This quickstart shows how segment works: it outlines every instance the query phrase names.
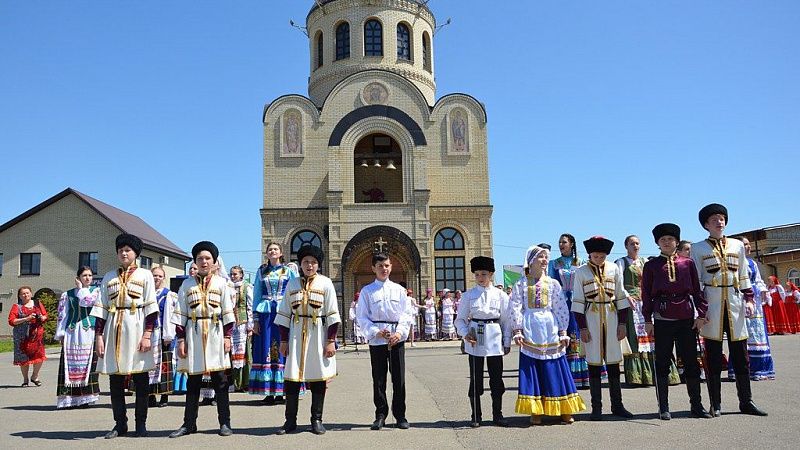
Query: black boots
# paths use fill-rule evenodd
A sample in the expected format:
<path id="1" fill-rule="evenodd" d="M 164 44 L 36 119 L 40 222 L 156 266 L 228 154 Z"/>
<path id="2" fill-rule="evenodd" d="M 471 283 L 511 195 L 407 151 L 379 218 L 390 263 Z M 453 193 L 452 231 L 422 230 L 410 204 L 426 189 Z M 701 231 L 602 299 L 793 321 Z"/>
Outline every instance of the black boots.
<path id="1" fill-rule="evenodd" d="M 169 438 L 176 438 L 181 437 L 185 435 L 191 434 L 196 432 L 196 426 L 188 426 L 184 424 L 176 430 L 169 435 Z"/>
<path id="2" fill-rule="evenodd" d="M 658 376 L 656 380 L 657 387 L 656 392 L 659 405 L 659 418 L 662 420 L 670 420 L 671 416 L 669 410 L 668 394 L 669 392 L 669 382 L 668 377 L 664 377 Z"/>
<path id="3" fill-rule="evenodd" d="M 312 433 L 319 435 L 324 434 L 326 431 L 322 423 L 322 418 L 325 394 L 324 388 L 312 393 L 311 416 L 311 423 Z"/>
<path id="4" fill-rule="evenodd" d="M 622 397 L 620 377 L 620 370 L 618 364 L 612 364 L 607 366 L 609 389 L 611 404 L 611 411 L 613 415 L 624 418 L 633 418 L 633 414 L 628 411 L 624 406 L 622 401 Z"/>
<path id="5" fill-rule="evenodd" d="M 381 430 L 385 425 L 385 417 L 381 415 L 382 416 L 378 416 L 371 426 L 370 429 L 374 431 Z"/>
<path id="6" fill-rule="evenodd" d="M 747 414 L 758 416 L 766 416 L 769 414 L 761 410 L 754 404 L 755 403 L 751 400 L 745 403 L 740 403 L 739 409 L 742 413 Z"/>
<path id="7" fill-rule="evenodd" d="M 469 399 L 472 413 L 470 427 L 476 428 L 480 426 L 482 420 L 481 401 L 480 396 L 470 396 Z"/>
<path id="8" fill-rule="evenodd" d="M 689 395 L 691 408 L 690 411 L 692 417 L 699 418 L 713 418 L 705 409 L 702 404 L 701 395 L 700 378 L 686 378 L 687 391 Z"/>
<path id="9" fill-rule="evenodd" d="M 713 369 L 707 372 L 707 384 L 709 389 L 710 403 L 711 404 L 709 413 L 714 417 L 721 417 L 721 378 L 719 373 L 714 373 Z"/>
<path id="10" fill-rule="evenodd" d="M 111 439 L 115 438 L 119 436 L 125 436 L 128 430 L 126 425 L 117 424 L 112 430 L 105 435 L 105 439 Z"/>
<path id="11" fill-rule="evenodd" d="M 736 381 L 736 385 L 739 402 L 739 408 L 742 413 L 758 416 L 767 416 L 768 414 L 757 407 L 753 402 L 749 378 L 742 376 L 737 376 Z"/>
<path id="12" fill-rule="evenodd" d="M 492 420 L 495 425 L 501 427 L 508 427 L 509 425 L 507 421 L 503 416 L 502 411 L 502 393 L 498 394 L 492 394 L 492 412 L 493 418 Z"/>
<path id="13" fill-rule="evenodd" d="M 598 421 L 602 420 L 602 397 L 600 373 L 599 366 L 596 371 L 597 372 L 596 377 L 594 373 L 590 374 L 590 384 L 591 404 L 592 410 L 589 419 L 593 421 Z M 591 369 L 595 367 L 589 367 L 590 371 L 595 372 Z"/>
<path id="14" fill-rule="evenodd" d="M 292 394 L 286 396 L 285 422 L 283 426 L 278 430 L 277 434 L 281 435 L 293 432 L 297 429 L 297 416 L 299 401 L 299 395 L 290 395 Z"/>

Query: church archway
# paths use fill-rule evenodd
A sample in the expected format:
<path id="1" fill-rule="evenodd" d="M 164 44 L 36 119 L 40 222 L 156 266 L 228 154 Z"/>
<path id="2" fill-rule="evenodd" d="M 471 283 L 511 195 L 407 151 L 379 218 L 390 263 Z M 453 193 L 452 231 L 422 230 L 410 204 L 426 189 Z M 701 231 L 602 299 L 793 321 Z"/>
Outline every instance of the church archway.
<path id="1" fill-rule="evenodd" d="M 390 256 L 392 263 L 392 272 L 389 279 L 397 283 L 401 283 L 414 290 L 415 297 L 419 295 L 421 261 L 419 252 L 413 241 L 403 232 L 393 227 L 385 226 L 375 226 L 363 230 L 355 235 L 347 244 L 342 254 L 341 275 L 344 305 L 349 305 L 355 295 L 364 286 L 372 282 L 375 278 L 371 268 L 372 256 L 378 252 L 384 252 Z M 348 321 L 348 334 L 351 327 Z"/>

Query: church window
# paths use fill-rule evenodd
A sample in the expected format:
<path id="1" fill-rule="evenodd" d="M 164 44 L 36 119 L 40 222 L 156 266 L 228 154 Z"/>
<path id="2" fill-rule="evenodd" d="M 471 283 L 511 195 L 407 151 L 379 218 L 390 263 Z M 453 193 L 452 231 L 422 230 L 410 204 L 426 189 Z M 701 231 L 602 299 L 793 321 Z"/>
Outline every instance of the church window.
<path id="1" fill-rule="evenodd" d="M 350 30 L 349 23 L 343 22 L 337 26 L 336 31 L 336 60 L 345 59 L 350 57 Z"/>
<path id="2" fill-rule="evenodd" d="M 436 291 L 438 292 L 446 288 L 452 291 L 458 290 L 465 291 L 465 278 L 464 257 L 435 257 L 436 275 Z"/>
<path id="3" fill-rule="evenodd" d="M 434 245 L 435 250 L 464 250 L 464 244 L 462 235 L 456 230 L 452 228 L 444 228 L 436 234 Z"/>
<path id="4" fill-rule="evenodd" d="M 800 286 L 800 271 L 796 269 L 790 269 L 787 276 L 787 280 L 791 282 L 797 286 Z M 786 293 L 789 294 L 791 293 Z"/>
<path id="5" fill-rule="evenodd" d="M 430 43 L 430 40 L 427 32 L 423 32 L 422 40 L 423 62 L 423 68 L 431 73 Z"/>
<path id="6" fill-rule="evenodd" d="M 435 280 L 437 292 L 447 287 L 450 291 L 458 290 L 465 290 L 466 283 L 465 270 L 464 241 L 460 232 L 453 228 L 444 228 L 437 233 L 434 240 Z"/>
<path id="7" fill-rule="evenodd" d="M 317 46 L 317 55 L 316 68 L 322 67 L 324 60 L 324 46 L 323 33 L 319 32 L 316 40 Z"/>
<path id="8" fill-rule="evenodd" d="M 373 19 L 368 21 L 367 21 L 364 27 L 364 41 L 365 49 L 364 47 L 365 56 L 383 56 L 383 47 L 382 24 L 377 20 Z"/>
<path id="9" fill-rule="evenodd" d="M 400 23 L 397 27 L 397 55 L 398 59 L 410 61 L 411 59 L 411 41 L 409 28 L 406 24 Z"/>
<path id="10" fill-rule="evenodd" d="M 296 260 L 297 253 L 302 246 L 310 245 L 314 245 L 321 248 L 322 244 L 319 235 L 312 231 L 308 230 L 304 230 L 295 234 L 292 239 L 291 244 L 291 260 Z"/>

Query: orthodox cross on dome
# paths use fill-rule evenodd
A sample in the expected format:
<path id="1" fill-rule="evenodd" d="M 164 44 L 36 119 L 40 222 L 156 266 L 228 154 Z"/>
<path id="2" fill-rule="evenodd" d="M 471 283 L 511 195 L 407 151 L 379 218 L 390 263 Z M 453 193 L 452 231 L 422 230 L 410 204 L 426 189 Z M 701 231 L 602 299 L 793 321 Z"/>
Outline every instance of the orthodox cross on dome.
<path id="1" fill-rule="evenodd" d="M 378 240 L 374 242 L 376 249 L 379 253 L 385 253 L 384 248 L 388 243 L 388 241 L 384 241 L 382 237 L 383 236 L 379 236 Z"/>

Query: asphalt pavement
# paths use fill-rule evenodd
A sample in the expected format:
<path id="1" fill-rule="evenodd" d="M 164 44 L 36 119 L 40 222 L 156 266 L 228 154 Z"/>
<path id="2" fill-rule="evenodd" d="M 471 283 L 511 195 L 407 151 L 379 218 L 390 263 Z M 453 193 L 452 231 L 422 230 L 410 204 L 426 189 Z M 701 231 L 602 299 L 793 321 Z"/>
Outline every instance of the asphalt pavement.
<path id="1" fill-rule="evenodd" d="M 150 409 L 148 421 L 149 438 L 123 437 L 108 441 L 101 438 L 113 426 L 107 376 L 100 376 L 102 395 L 98 404 L 86 409 L 55 410 L 55 392 L 58 349 L 50 349 L 41 375 L 42 387 L 20 388 L 21 376 L 18 368 L 12 365 L 12 353 L 0 354 L 0 448 L 70 448 L 102 446 L 106 448 L 133 448 L 137 446 L 216 448 L 222 447 L 323 448 L 504 448 L 610 448 L 748 448 L 797 448 L 800 388 L 800 335 L 770 337 L 778 379 L 751 383 L 755 402 L 770 415 L 764 418 L 739 414 L 735 383 L 723 382 L 723 416 L 715 419 L 693 419 L 688 414 L 688 398 L 684 385 L 670 387 L 671 421 L 658 421 L 654 388 L 623 388 L 623 403 L 636 415 L 631 421 L 611 417 L 607 390 L 603 389 L 605 413 L 604 422 L 588 422 L 588 411 L 577 415 L 575 424 L 565 425 L 546 421 L 543 426 L 528 427 L 528 418 L 514 413 L 517 385 L 518 351 L 514 351 L 504 359 L 506 392 L 504 398 L 504 412 L 511 422 L 511 428 L 497 428 L 488 421 L 478 429 L 469 428 L 468 369 L 466 357 L 460 353 L 457 342 L 420 343 L 414 348 L 406 348 L 407 416 L 413 428 L 407 430 L 394 429 L 391 416 L 384 431 L 371 431 L 369 427 L 374 419 L 369 354 L 366 346 L 342 348 L 337 355 L 340 375 L 330 384 L 325 403 L 324 423 L 329 431 L 321 437 L 308 432 L 310 397 L 300 401 L 299 433 L 282 436 L 273 435 L 283 422 L 284 406 L 263 406 L 260 397 L 239 393 L 231 394 L 232 437 L 219 437 L 215 407 L 200 407 L 197 434 L 169 440 L 168 434 L 182 424 L 183 396 L 172 396 L 168 407 Z M 484 417 L 491 417 L 491 403 L 488 388 L 483 398 Z M 128 423 L 133 426 L 133 398 L 129 397 Z M 589 405 L 589 391 L 580 390 L 584 402 Z M 703 385 L 703 403 L 708 407 L 708 394 Z"/>

